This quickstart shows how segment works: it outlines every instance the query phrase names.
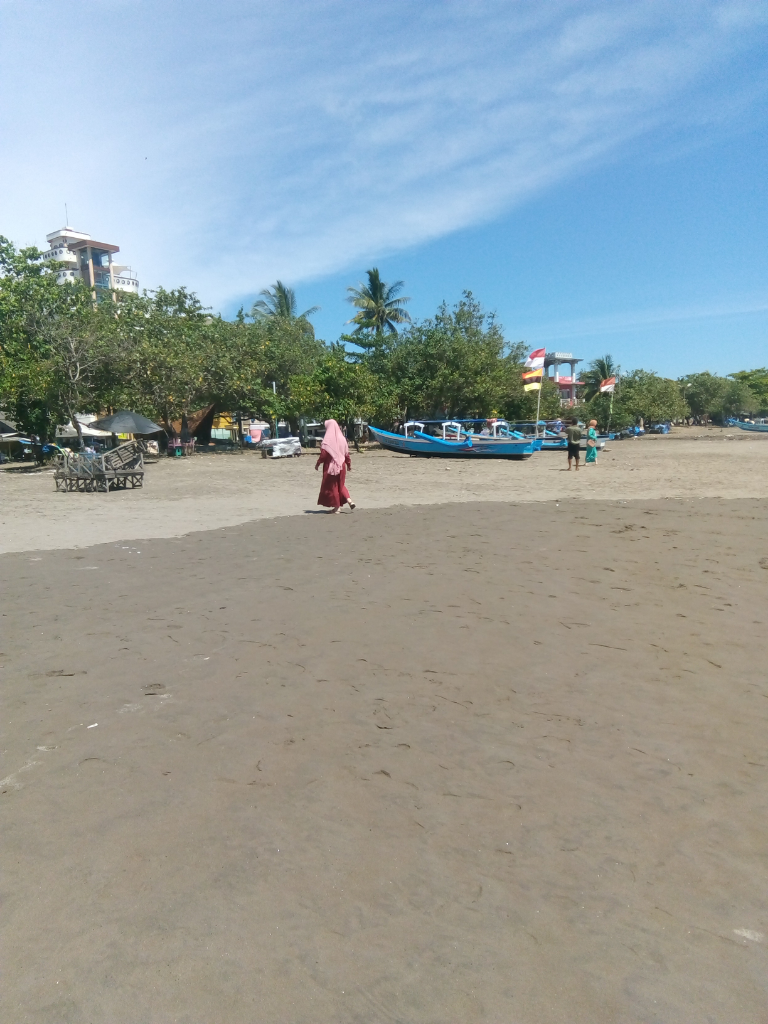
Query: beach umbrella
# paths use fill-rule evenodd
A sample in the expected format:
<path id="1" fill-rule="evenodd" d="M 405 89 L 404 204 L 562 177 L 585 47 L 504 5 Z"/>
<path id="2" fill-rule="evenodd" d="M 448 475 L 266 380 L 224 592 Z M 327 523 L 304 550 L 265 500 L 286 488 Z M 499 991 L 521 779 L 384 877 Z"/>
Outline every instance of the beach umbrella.
<path id="1" fill-rule="evenodd" d="M 118 434 L 149 434 L 163 432 L 164 428 L 141 415 L 132 411 L 124 410 L 118 410 L 116 413 L 93 422 L 88 426 Z"/>

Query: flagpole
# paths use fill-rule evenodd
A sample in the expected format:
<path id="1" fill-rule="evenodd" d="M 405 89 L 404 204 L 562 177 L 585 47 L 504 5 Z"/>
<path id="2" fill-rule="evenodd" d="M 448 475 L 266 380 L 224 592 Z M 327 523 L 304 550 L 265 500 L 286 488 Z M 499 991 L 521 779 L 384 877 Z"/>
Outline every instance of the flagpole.
<path id="1" fill-rule="evenodd" d="M 543 381 L 543 374 L 542 379 L 539 384 L 538 395 L 536 418 L 535 429 L 535 437 L 538 438 L 538 431 L 540 408 L 541 396 Z"/>
<path id="2" fill-rule="evenodd" d="M 613 404 L 614 396 L 614 392 L 612 389 L 611 394 L 609 410 L 609 417 L 607 431 L 609 434 L 610 430 L 610 426 L 612 415 Z"/>
<path id="3" fill-rule="evenodd" d="M 531 390 L 535 387 L 538 391 L 534 437 L 538 440 L 538 430 L 540 413 L 541 395 L 541 390 L 543 385 L 544 367 L 546 354 L 545 349 L 538 349 L 531 352 L 525 362 L 524 366 L 530 368 L 530 372 L 523 372 L 522 376 L 525 391 Z M 533 383 L 532 378 L 538 377 L 538 383 Z M 524 383 L 528 380 L 532 380 L 530 384 Z"/>

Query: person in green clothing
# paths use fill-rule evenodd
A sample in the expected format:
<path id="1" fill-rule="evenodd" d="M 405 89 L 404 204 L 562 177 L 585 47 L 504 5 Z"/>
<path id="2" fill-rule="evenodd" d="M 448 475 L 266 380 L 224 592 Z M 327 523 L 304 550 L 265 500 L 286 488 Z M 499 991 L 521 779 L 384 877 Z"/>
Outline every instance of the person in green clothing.
<path id="1" fill-rule="evenodd" d="M 597 421 L 593 419 L 590 421 L 587 434 L 587 446 L 586 463 L 589 464 L 591 463 L 596 464 L 597 456 Z"/>
<path id="2" fill-rule="evenodd" d="M 575 467 L 577 472 L 579 469 L 581 432 L 576 418 L 572 418 L 566 431 L 568 460 L 568 471 L 571 471 L 572 465 L 572 461 L 574 458 L 576 463 Z"/>

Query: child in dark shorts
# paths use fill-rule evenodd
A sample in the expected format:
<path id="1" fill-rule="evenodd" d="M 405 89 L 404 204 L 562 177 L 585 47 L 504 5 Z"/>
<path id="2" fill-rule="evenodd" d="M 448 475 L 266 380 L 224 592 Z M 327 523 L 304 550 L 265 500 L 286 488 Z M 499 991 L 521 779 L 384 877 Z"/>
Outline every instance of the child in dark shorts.
<path id="1" fill-rule="evenodd" d="M 579 471 L 581 431 L 578 425 L 578 419 L 572 418 L 566 432 L 567 440 L 568 472 L 572 467 L 571 462 L 575 457 L 576 463 L 576 471 Z"/>

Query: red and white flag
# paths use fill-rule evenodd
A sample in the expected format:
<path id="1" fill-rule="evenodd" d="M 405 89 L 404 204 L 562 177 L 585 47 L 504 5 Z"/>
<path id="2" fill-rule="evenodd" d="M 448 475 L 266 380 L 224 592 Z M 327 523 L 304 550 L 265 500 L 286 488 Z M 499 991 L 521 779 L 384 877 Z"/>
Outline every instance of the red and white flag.
<path id="1" fill-rule="evenodd" d="M 525 362 L 525 366 L 534 369 L 544 367 L 545 355 L 545 349 L 541 348 L 533 351 L 528 357 Z"/>
<path id="2" fill-rule="evenodd" d="M 613 376 L 601 381 L 600 387 L 599 389 L 600 393 L 613 393 L 615 388 L 616 382 L 616 378 L 617 377 Z"/>

